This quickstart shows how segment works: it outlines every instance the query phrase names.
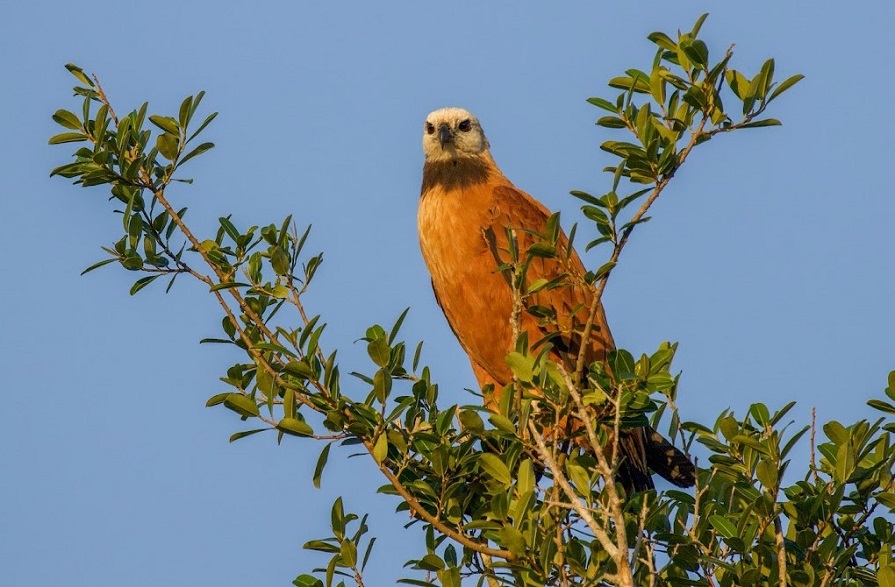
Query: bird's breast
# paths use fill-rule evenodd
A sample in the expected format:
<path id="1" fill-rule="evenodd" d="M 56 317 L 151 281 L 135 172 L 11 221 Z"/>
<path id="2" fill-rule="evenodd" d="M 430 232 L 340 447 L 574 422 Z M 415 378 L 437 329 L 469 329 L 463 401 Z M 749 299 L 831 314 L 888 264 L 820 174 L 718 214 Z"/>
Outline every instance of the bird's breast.
<path id="1" fill-rule="evenodd" d="M 434 280 L 441 281 L 448 281 L 464 271 L 470 260 L 487 252 L 487 246 L 483 235 L 485 215 L 473 197 L 465 197 L 461 191 L 446 192 L 437 188 L 430 191 L 421 198 L 418 214 L 418 229 L 422 253 Z"/>
<path id="2" fill-rule="evenodd" d="M 471 186 L 461 190 L 443 190 L 437 187 L 427 190 L 421 198 L 418 214 L 419 239 L 423 256 L 430 273 L 435 294 L 451 326 L 467 353 L 480 364 L 497 364 L 499 368 L 505 369 L 504 357 L 511 342 L 511 331 L 509 320 L 512 310 L 512 295 L 502 276 L 497 270 L 497 264 L 484 236 L 484 231 L 490 224 L 491 189 L 484 185 L 479 188 Z"/>

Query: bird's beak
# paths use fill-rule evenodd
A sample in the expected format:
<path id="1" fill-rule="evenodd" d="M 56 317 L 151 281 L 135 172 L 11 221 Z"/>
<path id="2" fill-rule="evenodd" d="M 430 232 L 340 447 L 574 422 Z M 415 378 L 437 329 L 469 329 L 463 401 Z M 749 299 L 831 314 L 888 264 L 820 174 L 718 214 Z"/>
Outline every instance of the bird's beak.
<path id="1" fill-rule="evenodd" d="M 438 139 L 441 147 L 443 148 L 446 143 L 453 142 L 453 134 L 450 128 L 447 124 L 441 124 L 438 129 Z"/>

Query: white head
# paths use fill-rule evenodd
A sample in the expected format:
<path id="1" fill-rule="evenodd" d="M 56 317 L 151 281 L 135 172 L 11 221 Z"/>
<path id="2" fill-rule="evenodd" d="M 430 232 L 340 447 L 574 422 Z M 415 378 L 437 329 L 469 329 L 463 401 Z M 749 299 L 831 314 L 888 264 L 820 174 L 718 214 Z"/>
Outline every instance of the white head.
<path id="1" fill-rule="evenodd" d="M 428 115 L 424 124 L 422 144 L 426 162 L 443 161 L 478 156 L 487 151 L 489 146 L 478 119 L 466 109 L 455 107 L 450 107 L 437 110 Z"/>

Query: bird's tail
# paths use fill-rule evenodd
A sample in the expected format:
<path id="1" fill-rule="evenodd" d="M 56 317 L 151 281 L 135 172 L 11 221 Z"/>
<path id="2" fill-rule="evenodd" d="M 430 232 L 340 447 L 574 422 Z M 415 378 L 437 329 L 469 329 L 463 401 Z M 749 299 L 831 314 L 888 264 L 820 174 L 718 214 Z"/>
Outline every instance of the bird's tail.
<path id="1" fill-rule="evenodd" d="M 696 468 L 687 456 L 651 427 L 645 427 L 624 431 L 620 437 L 620 449 L 624 458 L 619 467 L 617 476 L 628 494 L 655 488 L 650 473 L 654 472 L 678 487 L 686 488 L 694 485 L 696 478 Z"/>
<path id="2" fill-rule="evenodd" d="M 647 426 L 644 430 L 646 438 L 646 454 L 648 467 L 671 483 L 679 487 L 686 488 L 695 485 L 696 479 L 696 468 L 684 453 L 675 447 L 653 428 Z"/>

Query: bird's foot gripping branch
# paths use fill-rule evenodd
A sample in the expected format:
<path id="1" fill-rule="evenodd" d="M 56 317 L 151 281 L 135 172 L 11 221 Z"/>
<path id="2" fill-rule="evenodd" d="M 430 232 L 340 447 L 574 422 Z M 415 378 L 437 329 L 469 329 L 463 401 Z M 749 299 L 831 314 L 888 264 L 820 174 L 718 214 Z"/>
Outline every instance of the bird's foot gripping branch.
<path id="1" fill-rule="evenodd" d="M 761 117 L 770 103 L 799 79 L 798 75 L 776 84 L 772 59 L 750 78 L 730 67 L 731 50 L 712 64 L 707 46 L 698 38 L 702 17 L 690 33 L 649 35 L 658 48 L 651 70 L 632 69 L 609 83 L 623 92 L 614 100 L 591 98 L 591 103 L 608 112 L 597 124 L 628 132 L 634 139 L 604 142 L 602 148 L 620 159 L 612 168 L 611 190 L 599 197 L 575 191 L 598 234 L 587 246 L 611 245 L 605 264 L 591 272 L 560 271 L 553 280 L 533 275 L 531 267 L 545 263 L 570 263 L 574 230 L 566 240 L 555 217 L 546 216 L 536 235 L 509 225 L 491 235 L 511 299 L 509 379 L 485 405 L 438 407 L 438 388 L 421 362 L 421 344 L 409 348 L 398 336 L 406 312 L 388 329 L 373 325 L 364 335 L 371 366 L 343 382 L 335 351 L 324 348 L 324 322 L 303 303 L 323 257 L 304 253 L 309 230 L 298 231 L 291 220 L 247 228 L 225 215 L 215 235 L 197 235 L 187 225 L 180 191 L 182 166 L 214 146 L 198 139 L 215 114 L 194 123 L 203 94 L 186 98 L 175 116 L 147 116 L 147 105 L 120 117 L 96 79 L 70 64 L 82 102 L 80 113 L 58 110 L 53 118 L 66 129 L 50 143 L 80 143 L 73 161 L 52 171 L 85 187 L 107 186 L 121 218 L 120 237 L 104 249 L 108 257 L 88 269 L 115 262 L 138 275 L 131 294 L 164 277 L 170 286 L 182 275 L 202 281 L 223 311 L 222 335 L 214 340 L 242 355 L 221 380 L 227 389 L 209 400 L 258 425 L 233 434 L 231 441 L 258 433 L 295 437 L 322 447 L 312 481 L 318 487 L 333 444 L 364 450 L 387 481 L 378 491 L 398 496 L 398 507 L 424 528 L 419 557 L 408 563 L 418 574 L 403 583 L 454 587 L 464 582 L 493 585 L 894 585 L 892 510 L 895 505 L 891 414 L 895 413 L 895 375 L 890 375 L 887 398 L 870 402 L 888 418 L 846 426 L 832 421 L 821 428 L 827 439 L 816 442 L 814 425 L 790 434 L 782 421 L 792 403 L 775 413 L 756 403 L 740 418 L 726 411 L 712 424 L 680 423 L 674 403 L 679 378 L 670 369 L 676 346 L 667 344 L 639 358 L 606 342 L 603 356 L 589 355 L 587 341 L 604 326 L 600 297 L 629 237 L 694 148 L 720 133 L 778 123 Z M 361 585 L 373 545 L 365 518 L 346 513 L 339 498 L 333 503 L 331 535 L 305 545 L 330 557 L 322 569 L 295 578 L 295 585 L 310 587 L 347 581 Z M 666 433 L 688 451 L 698 442 L 710 465 L 695 476 L 684 468 L 665 476 L 683 486 L 697 482 L 695 491 L 645 489 L 622 481 L 637 452 L 624 445 L 633 438 L 650 443 L 665 413 L 672 414 Z M 562 323 L 538 297 L 570 288 L 590 292 L 574 324 Z M 812 462 L 794 485 L 783 479 L 794 444 L 810 429 Z M 539 317 L 544 336 L 522 327 L 525 314 Z M 647 186 L 622 195 L 623 179 Z M 648 460 L 642 469 L 661 472 L 662 462 Z M 533 237 L 520 245 L 520 233 Z"/>

